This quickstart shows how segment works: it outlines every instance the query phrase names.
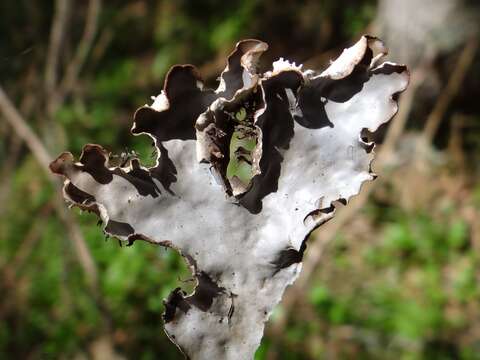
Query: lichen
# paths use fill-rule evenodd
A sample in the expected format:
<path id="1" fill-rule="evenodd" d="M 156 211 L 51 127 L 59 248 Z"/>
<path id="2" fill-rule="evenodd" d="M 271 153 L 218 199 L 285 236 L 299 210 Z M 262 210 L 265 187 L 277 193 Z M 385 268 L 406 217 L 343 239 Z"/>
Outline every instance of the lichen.
<path id="1" fill-rule="evenodd" d="M 206 89 L 196 69 L 190 65 L 174 66 L 167 74 L 163 91 L 155 97 L 152 106 L 146 105 L 136 111 L 132 131 L 134 135 L 146 134 L 153 139 L 157 155 L 156 164 L 148 169 L 133 155 L 115 166 L 107 151 L 98 145 L 86 145 L 77 163 L 71 153 L 62 153 L 51 165 L 52 171 L 65 177 L 64 196 L 67 201 L 85 210 L 94 212 L 103 220 L 105 233 L 131 244 L 138 239 L 177 249 L 190 265 L 197 284 L 192 295 L 175 288 L 165 302 L 165 332 L 187 357 L 194 359 L 251 359 L 261 340 L 265 323 L 287 287 L 299 274 L 307 240 L 312 231 L 334 216 L 336 200 L 346 204 L 360 189 L 362 183 L 375 177 L 371 170 L 373 144 L 362 138 L 363 130 L 373 132 L 397 112 L 396 95 L 407 87 L 408 73 L 405 66 L 379 61 L 387 51 L 378 39 L 365 35 L 320 74 L 282 59 L 274 63 L 272 69 L 262 74 L 257 72 L 257 61 L 268 45 L 255 39 L 239 42 L 229 58 L 216 90 Z"/>

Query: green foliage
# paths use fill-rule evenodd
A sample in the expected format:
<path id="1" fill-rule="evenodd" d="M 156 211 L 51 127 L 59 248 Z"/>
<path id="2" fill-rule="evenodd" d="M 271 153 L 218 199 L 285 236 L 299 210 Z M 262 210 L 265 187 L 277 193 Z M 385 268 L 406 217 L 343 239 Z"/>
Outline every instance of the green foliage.
<path id="1" fill-rule="evenodd" d="M 468 321 L 463 314 L 467 305 L 480 301 L 480 296 L 475 278 L 475 269 L 478 265 L 478 255 L 469 251 L 467 225 L 460 219 L 450 218 L 451 214 L 446 215 L 445 221 L 439 221 L 424 213 L 405 213 L 395 209 L 389 213 L 390 221 L 385 224 L 382 240 L 375 245 L 362 248 L 362 262 L 358 263 L 358 253 L 344 252 L 333 251 L 334 260 L 339 256 L 350 265 L 342 269 L 335 266 L 333 282 L 326 280 L 311 288 L 308 300 L 314 307 L 321 322 L 330 329 L 340 325 L 352 327 L 359 336 L 353 341 L 366 347 L 367 354 L 376 358 L 406 358 L 429 359 L 436 346 L 449 346 L 462 358 L 471 360 L 475 344 L 463 346 L 451 343 L 446 335 L 463 331 Z M 343 275 L 348 278 L 348 289 L 337 285 Z M 371 348 L 365 342 L 368 337 L 383 345 Z M 444 359 L 445 353 L 437 349 L 436 355 Z M 357 282 L 354 274 L 361 273 Z M 450 314 L 454 308 L 456 312 L 454 317 Z"/>
<path id="2" fill-rule="evenodd" d="M 286 328 L 286 333 L 281 343 L 274 341 L 277 356 L 282 359 L 292 359 L 329 358 L 332 350 L 338 359 L 478 359 L 479 342 L 457 340 L 467 333 L 471 322 L 468 316 L 480 315 L 480 293 L 477 282 L 479 259 L 478 254 L 472 251 L 467 224 L 458 216 L 455 207 L 434 216 L 422 211 L 412 211 L 406 212 L 395 207 L 381 208 L 371 204 L 368 214 L 381 214 L 381 221 L 378 225 L 383 235 L 373 240 L 362 239 L 339 236 L 325 252 L 322 263 L 306 297 L 304 306 L 293 309 L 294 315 Z M 266 359 L 272 339 L 267 339 L 256 354 L 256 359 Z M 271 322 L 278 321 L 274 315 Z M 300 347 L 305 350 L 297 352 Z"/>
<path id="3" fill-rule="evenodd" d="M 375 4 L 371 2 L 367 2 L 365 3 L 361 3 L 354 7 L 349 7 L 345 8 L 345 22 L 348 33 L 352 36 L 356 34 L 361 33 L 365 30 L 369 23 L 373 20 L 375 16 L 376 10 Z"/>

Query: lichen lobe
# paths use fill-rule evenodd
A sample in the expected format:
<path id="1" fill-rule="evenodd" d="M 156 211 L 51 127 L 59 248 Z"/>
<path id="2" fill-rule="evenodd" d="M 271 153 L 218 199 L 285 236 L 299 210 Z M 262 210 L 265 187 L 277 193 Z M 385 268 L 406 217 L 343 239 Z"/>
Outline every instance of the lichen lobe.
<path id="1" fill-rule="evenodd" d="M 104 224 L 104 232 L 130 244 L 139 239 L 175 249 L 185 258 L 196 281 L 194 293 L 187 294 L 177 287 L 165 301 L 165 331 L 186 355 L 193 359 L 251 359 L 262 337 L 264 324 L 286 288 L 298 276 L 310 233 L 334 216 L 337 201 L 347 205 L 350 198 L 358 193 L 363 182 L 374 178 L 371 168 L 374 144 L 362 138 L 364 130 L 374 131 L 397 112 L 396 95 L 409 84 L 406 66 L 379 62 L 387 50 L 378 39 L 365 35 L 320 74 L 282 59 L 274 63 L 272 69 L 264 73 L 258 72 L 258 59 L 268 46 L 259 40 L 240 41 L 229 57 L 217 89 L 207 89 L 193 65 L 175 65 L 167 74 L 163 90 L 150 104 L 136 110 L 132 131 L 134 135 L 146 134 L 152 139 L 157 155 L 155 166 L 146 167 L 134 156 L 119 164 L 113 163 L 111 154 L 99 145 L 87 144 L 77 162 L 71 153 L 63 153 L 50 165 L 51 171 L 65 177 L 64 194 L 67 201 L 82 209 L 96 213 Z"/>

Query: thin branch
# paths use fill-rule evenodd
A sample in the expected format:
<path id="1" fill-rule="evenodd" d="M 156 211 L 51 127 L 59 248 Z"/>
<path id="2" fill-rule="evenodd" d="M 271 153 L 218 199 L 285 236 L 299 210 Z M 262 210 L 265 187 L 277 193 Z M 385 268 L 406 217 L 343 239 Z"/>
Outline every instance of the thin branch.
<path id="1" fill-rule="evenodd" d="M 135 2 L 131 3 L 128 3 L 116 12 L 110 21 L 108 27 L 104 27 L 101 33 L 100 32 L 94 46 L 92 48 L 89 63 L 90 68 L 95 68 L 98 62 L 103 58 L 115 35 L 114 30 L 129 21 L 142 21 L 148 13 L 148 5 L 143 2 Z"/>
<path id="2" fill-rule="evenodd" d="M 91 49 L 97 33 L 99 16 L 101 9 L 101 0 L 90 0 L 88 7 L 86 20 L 83 34 L 74 56 L 67 67 L 65 75 L 60 85 L 56 94 L 52 98 L 52 103 L 51 107 L 52 114 L 62 104 L 65 98 L 73 89 L 78 79 L 80 73 L 86 61 L 88 55 Z"/>
<path id="3" fill-rule="evenodd" d="M 45 172 L 48 178 L 56 183 L 55 179 L 48 169 L 50 163 L 53 159 L 52 158 L 38 137 L 31 129 L 5 93 L 2 87 L 0 85 L 0 111 L 18 136 L 24 141 L 36 159 L 41 165 Z"/>
<path id="4" fill-rule="evenodd" d="M 46 176 L 58 190 L 60 184 L 49 170 L 49 164 L 53 159 L 50 155 L 41 141 L 31 129 L 5 93 L 0 85 L 0 112 L 4 117 L 16 133 L 25 143 L 35 158 L 39 163 Z M 63 199 L 59 191 L 56 191 L 53 200 L 55 209 L 65 226 L 75 248 L 79 262 L 85 273 L 88 282 L 92 290 L 95 294 L 97 293 L 98 275 L 97 270 L 79 227 L 72 216 L 65 207 Z"/>
<path id="5" fill-rule="evenodd" d="M 112 26 L 104 29 L 99 35 L 95 45 L 92 49 L 91 54 L 90 67 L 95 68 L 98 62 L 102 59 L 111 43 L 114 38 L 114 32 L 112 28 L 115 28 Z"/>
<path id="6" fill-rule="evenodd" d="M 109 331 L 112 327 L 108 309 L 101 297 L 99 284 L 98 271 L 79 227 L 72 215 L 66 207 L 60 191 L 55 191 L 52 199 L 54 208 L 58 216 L 64 225 L 70 239 L 71 239 L 76 257 L 84 273 L 87 285 L 91 295 L 100 310 L 102 314 L 102 321 L 105 331 Z M 52 158 L 41 141 L 31 129 L 0 86 L 0 112 L 19 137 L 23 140 L 38 162 L 48 178 L 57 190 L 59 190 L 59 182 L 54 178 L 49 169 L 49 164 Z"/>
<path id="7" fill-rule="evenodd" d="M 65 34 L 66 27 L 69 17 L 71 5 L 71 0 L 57 0 L 55 14 L 51 28 L 49 45 L 46 62 L 45 71 L 45 90 L 47 95 L 52 95 L 57 84 L 58 70 L 60 52 Z"/>
<path id="8" fill-rule="evenodd" d="M 20 156 L 23 144 L 21 138 L 17 136 L 15 132 L 11 133 L 9 124 L 6 121 L 1 123 L 5 129 L 5 136 L 9 138 L 10 142 L 10 146 L 1 170 L 0 172 L 2 180 L 0 184 L 0 204 L 8 204 L 8 200 L 11 193 L 10 189 L 12 181 L 12 177 L 10 175 L 15 167 Z M 21 113 L 27 117 L 31 115 L 35 108 L 37 98 L 35 93 L 32 91 L 27 91 L 31 88 L 31 84 L 35 82 L 36 79 L 34 67 L 32 65 L 27 72 L 25 83 L 22 85 L 24 89 L 28 90 L 24 92 L 23 98 L 19 107 Z M 0 218 L 7 207 L 3 205 L 0 209 Z"/>
<path id="9" fill-rule="evenodd" d="M 456 63 L 453 71 L 449 79 L 447 84 L 438 98 L 435 106 L 427 119 L 423 133 L 424 144 L 430 144 L 432 141 L 441 123 L 443 117 L 451 102 L 455 97 L 458 92 L 463 81 L 474 59 L 478 44 L 478 39 L 472 39 L 464 47 Z"/>

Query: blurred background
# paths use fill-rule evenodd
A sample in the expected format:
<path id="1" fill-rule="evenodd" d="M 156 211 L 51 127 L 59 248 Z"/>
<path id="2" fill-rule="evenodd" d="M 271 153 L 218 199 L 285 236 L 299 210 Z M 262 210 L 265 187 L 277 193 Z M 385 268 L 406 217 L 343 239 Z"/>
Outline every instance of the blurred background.
<path id="1" fill-rule="evenodd" d="M 67 210 L 59 192 L 60 180 L 49 175 L 46 165 L 66 148 L 78 156 L 84 143 L 98 143 L 115 153 L 135 150 L 147 165 L 153 162 L 149 139 L 129 135 L 133 112 L 160 92 L 167 69 L 175 63 L 195 63 L 209 85 L 216 88 L 216 81 L 234 44 L 242 38 L 258 38 L 271 44 L 261 63 L 264 69 L 281 56 L 319 71 L 364 33 L 380 36 L 390 49 L 390 60 L 407 64 L 411 72 L 410 88 L 400 98 L 400 111 L 395 119 L 377 132 L 377 159 L 372 167 L 381 177 L 364 187 L 362 193 L 315 234 L 308 246 L 302 276 L 286 293 L 284 300 L 274 313 L 255 359 L 480 359 L 480 55 L 478 49 L 478 24 L 480 19 L 477 1 L 443 0 L 326 0 L 280 1 L 266 0 L 195 1 L 177 0 L 59 0 L 55 1 L 1 0 L 0 13 L 0 359 L 179 359 L 183 358 L 162 331 L 163 298 L 178 285 L 191 290 L 188 268 L 177 254 L 139 241 L 130 247 L 120 247 L 115 239 L 105 239 L 94 215 Z"/>

